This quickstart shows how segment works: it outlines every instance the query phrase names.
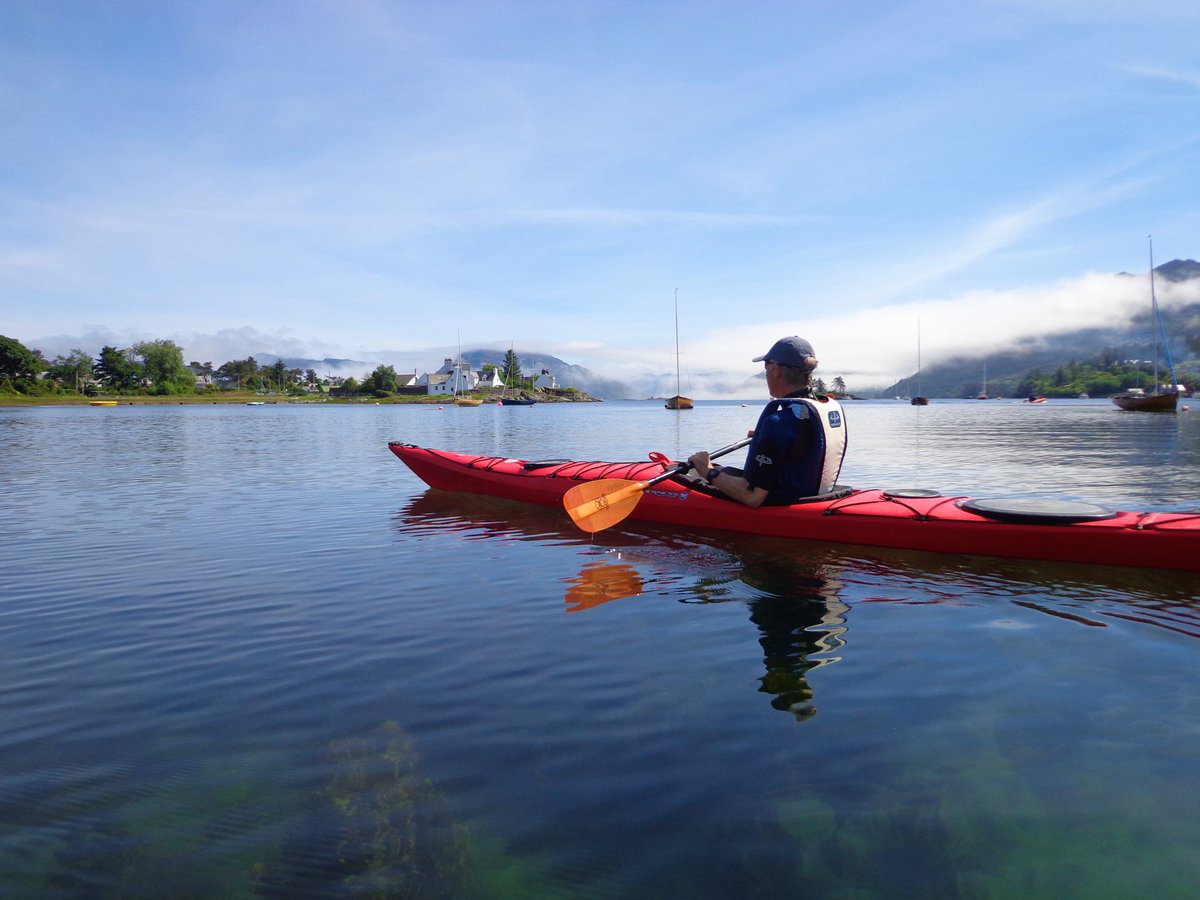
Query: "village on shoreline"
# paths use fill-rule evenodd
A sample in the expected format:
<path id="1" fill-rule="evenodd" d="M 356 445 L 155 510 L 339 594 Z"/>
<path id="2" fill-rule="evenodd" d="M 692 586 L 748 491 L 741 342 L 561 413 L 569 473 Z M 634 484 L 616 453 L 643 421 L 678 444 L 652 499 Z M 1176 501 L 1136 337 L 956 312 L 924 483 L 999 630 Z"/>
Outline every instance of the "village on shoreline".
<path id="1" fill-rule="evenodd" d="M 79 349 L 48 362 L 38 350 L 31 350 L 12 338 L 0 336 L 0 405 L 104 405 L 224 403 L 347 403 L 370 404 L 398 403 L 480 405 L 486 402 L 527 405 L 537 402 L 600 402 L 577 388 L 561 386 L 546 367 L 536 375 L 524 376 L 517 356 L 510 349 L 501 365 L 486 363 L 477 370 L 465 361 L 446 357 L 437 371 L 399 375 L 392 365 L 380 365 L 361 378 L 317 375 L 313 369 L 289 368 L 282 358 L 263 366 L 252 357 L 220 364 L 192 362 L 185 365 L 182 348 L 168 340 L 142 342 L 124 350 L 105 346 L 97 359 Z"/>

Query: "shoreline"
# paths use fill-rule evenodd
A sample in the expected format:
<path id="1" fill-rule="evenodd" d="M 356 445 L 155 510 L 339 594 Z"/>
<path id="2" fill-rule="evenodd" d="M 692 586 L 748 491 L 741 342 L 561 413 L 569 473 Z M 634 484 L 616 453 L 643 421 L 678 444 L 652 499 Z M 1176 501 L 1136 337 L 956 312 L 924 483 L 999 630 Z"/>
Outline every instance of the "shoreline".
<path id="1" fill-rule="evenodd" d="M 167 405 L 244 405 L 249 404 L 280 405 L 453 405 L 453 398 L 424 395 L 414 395 L 383 397 L 333 398 L 326 396 L 275 396 L 243 392 L 223 392 L 219 395 L 123 395 L 90 397 L 78 396 L 29 396 L 6 394 L 0 396 L 0 407 L 61 406 L 88 406 L 97 401 L 115 402 L 117 406 L 136 405 L 158 406 Z M 604 401 L 580 393 L 574 397 L 539 396 L 536 403 L 599 403 Z M 480 398 L 484 405 L 498 405 L 500 400 Z"/>

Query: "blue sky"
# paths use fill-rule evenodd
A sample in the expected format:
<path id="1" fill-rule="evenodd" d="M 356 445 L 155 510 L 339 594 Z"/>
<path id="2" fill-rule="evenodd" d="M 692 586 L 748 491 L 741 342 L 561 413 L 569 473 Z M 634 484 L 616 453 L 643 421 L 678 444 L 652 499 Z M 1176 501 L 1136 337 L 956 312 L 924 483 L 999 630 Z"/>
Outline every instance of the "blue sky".
<path id="1" fill-rule="evenodd" d="M 825 378 L 844 377 L 851 388 L 887 383 L 914 370 L 918 321 L 924 361 L 1029 342 L 1056 330 L 1127 317 L 1145 301 L 1146 282 L 1112 274 L 1147 271 L 1147 235 L 1154 234 L 1155 261 L 1200 257 L 1200 3 L 1183 0 L 930 0 L 926 2 L 519 2 L 81 2 L 6 0 L 0 17 L 0 332 L 54 354 L 163 337 L 178 341 L 189 359 L 221 361 L 257 352 L 395 362 L 400 369 L 433 368 L 456 344 L 536 349 L 630 382 L 673 371 L 673 300 L 678 289 L 683 366 L 697 398 L 723 378 L 741 379 L 778 335 L 798 333 L 814 342 Z M 1165 291 L 1164 305 L 1195 299 Z"/>

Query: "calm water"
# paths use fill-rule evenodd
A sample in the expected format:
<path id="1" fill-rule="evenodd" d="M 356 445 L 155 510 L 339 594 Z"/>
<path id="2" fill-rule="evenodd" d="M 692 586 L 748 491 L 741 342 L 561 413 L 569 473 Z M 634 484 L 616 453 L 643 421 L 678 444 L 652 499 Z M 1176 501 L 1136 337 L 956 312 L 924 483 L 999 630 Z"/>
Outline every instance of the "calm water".
<path id="1" fill-rule="evenodd" d="M 1200 880 L 1200 585 L 1193 575 L 905 553 L 695 533 L 627 523 L 590 540 L 560 512 L 430 492 L 386 450 L 387 440 L 532 458 L 634 459 L 732 443 L 753 424 L 759 402 L 708 404 L 678 415 L 649 402 L 500 408 L 233 406 L 0 409 L 0 723 L 0 895 L 18 897 L 454 896 L 459 897 L 1192 897 Z M 1063 495 L 1125 508 L 1191 509 L 1200 504 L 1200 409 L 1175 416 L 1121 413 L 1106 403 L 989 401 L 910 406 L 882 401 L 848 404 L 851 449 L 841 482 L 864 487 L 932 487 L 979 496 Z"/>

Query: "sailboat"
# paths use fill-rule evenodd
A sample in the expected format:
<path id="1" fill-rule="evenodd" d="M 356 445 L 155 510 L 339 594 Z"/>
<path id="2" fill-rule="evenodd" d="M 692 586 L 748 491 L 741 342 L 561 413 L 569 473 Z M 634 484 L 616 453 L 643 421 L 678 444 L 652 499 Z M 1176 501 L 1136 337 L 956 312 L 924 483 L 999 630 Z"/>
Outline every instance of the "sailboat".
<path id="1" fill-rule="evenodd" d="M 509 395 L 510 386 L 506 376 L 505 386 L 502 390 L 500 400 L 500 405 L 507 406 L 531 406 L 536 404 L 537 400 L 527 396 L 518 397 L 514 395 Z M 515 357 L 515 341 L 510 346 L 510 353 Z"/>
<path id="2" fill-rule="evenodd" d="M 1174 370 L 1156 297 L 1154 275 L 1152 239 L 1150 239 L 1150 288 L 1152 319 L 1151 328 L 1151 336 L 1153 348 L 1153 387 L 1150 393 L 1138 388 L 1114 395 L 1111 399 L 1120 409 L 1134 411 L 1154 411 L 1175 412 L 1179 395 L 1177 378 Z M 1158 356 L 1160 338 L 1171 380 L 1169 389 L 1164 392 L 1159 384 Z"/>
<path id="3" fill-rule="evenodd" d="M 464 393 L 460 397 L 459 388 L 464 379 L 462 368 L 463 364 L 461 350 L 461 340 L 459 340 L 458 351 L 458 359 L 454 365 L 452 376 L 454 380 L 453 402 L 456 407 L 478 407 L 482 405 L 482 399 L 467 396 L 465 392 L 466 388 L 464 384 Z"/>
<path id="4" fill-rule="evenodd" d="M 677 391 L 676 395 L 666 400 L 665 408 L 671 410 L 684 410 L 693 408 L 693 400 L 681 395 L 679 337 L 678 314 L 678 292 L 676 288 L 674 309 L 675 315 L 675 348 L 676 370 L 676 383 Z"/>
<path id="5" fill-rule="evenodd" d="M 978 400 L 989 400 L 987 392 L 987 375 L 986 360 L 983 364 L 983 368 L 981 392 L 977 397 Z"/>
<path id="6" fill-rule="evenodd" d="M 921 355 L 920 324 L 918 320 L 917 337 L 917 360 L 918 364 L 917 371 L 917 393 L 911 397 L 911 405 L 916 406 L 923 406 L 928 405 L 928 398 L 921 394 Z"/>

